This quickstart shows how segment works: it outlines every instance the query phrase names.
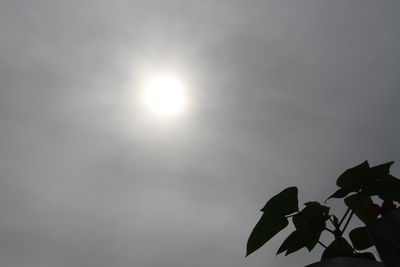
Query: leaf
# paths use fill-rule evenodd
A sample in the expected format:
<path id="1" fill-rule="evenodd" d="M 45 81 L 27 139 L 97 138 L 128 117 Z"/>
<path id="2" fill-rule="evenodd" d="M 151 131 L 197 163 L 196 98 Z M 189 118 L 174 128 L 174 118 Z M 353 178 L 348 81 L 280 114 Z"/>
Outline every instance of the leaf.
<path id="1" fill-rule="evenodd" d="M 386 175 L 380 180 L 376 190 L 377 191 L 380 198 L 384 200 L 391 200 L 400 202 L 400 180 L 397 178 L 391 175 Z"/>
<path id="2" fill-rule="evenodd" d="M 390 168 L 394 163 L 394 161 L 390 161 L 382 164 L 371 167 L 371 171 L 372 173 L 375 177 L 379 177 L 387 175 L 390 173 Z"/>
<path id="3" fill-rule="evenodd" d="M 353 256 L 353 250 L 351 246 L 344 238 L 340 238 L 333 241 L 323 252 L 321 260 L 323 260 L 335 257 L 349 257 Z"/>
<path id="4" fill-rule="evenodd" d="M 369 248 L 373 246 L 374 245 L 369 233 L 366 227 L 360 227 L 353 229 L 349 234 L 350 239 L 355 249 L 360 250 L 364 250 Z"/>
<path id="5" fill-rule="evenodd" d="M 320 238 L 322 231 L 320 232 L 313 234 L 315 235 L 304 236 L 304 242 L 305 246 L 308 250 L 310 252 L 314 249 L 318 242 Z"/>
<path id="6" fill-rule="evenodd" d="M 400 192 L 396 191 L 394 192 L 392 192 L 379 195 L 379 197 L 383 200 L 391 200 L 395 201 L 400 202 Z"/>
<path id="7" fill-rule="evenodd" d="M 310 252 L 313 249 L 317 243 L 320 237 L 321 233 L 325 228 L 328 217 L 324 214 L 323 210 L 324 209 L 320 207 L 326 207 L 321 205 L 317 205 L 314 203 L 308 203 L 308 205 L 301 211 L 293 217 L 293 222 L 297 230 L 302 234 L 304 239 L 305 245 Z"/>
<path id="8" fill-rule="evenodd" d="M 304 209 L 294 216 L 293 217 L 293 222 L 297 230 L 298 230 L 304 235 L 314 235 L 317 233 L 322 231 L 325 227 L 327 218 L 318 206 L 306 206 Z"/>
<path id="9" fill-rule="evenodd" d="M 266 214 L 263 214 L 251 233 L 248 240 L 247 244 L 247 248 L 246 257 L 261 247 L 273 237 L 288 225 L 288 219 L 283 216 L 270 216 Z"/>
<path id="10" fill-rule="evenodd" d="M 290 187 L 283 190 L 283 191 L 271 198 L 261 210 L 263 212 L 271 216 L 276 216 L 278 215 L 283 216 L 288 215 L 298 211 L 298 191 L 297 187 Z"/>
<path id="11" fill-rule="evenodd" d="M 344 202 L 354 213 L 360 220 L 366 224 L 376 219 L 369 211 L 373 204 L 371 197 L 366 196 L 362 196 L 355 194 L 354 194 L 345 198 Z"/>
<path id="12" fill-rule="evenodd" d="M 285 257 L 286 256 L 297 251 L 302 248 L 305 247 L 304 240 L 304 239 L 300 232 L 296 230 L 297 231 L 292 232 L 284 241 L 280 247 L 277 252 L 277 256 L 278 255 L 283 252 L 286 251 Z"/>
<path id="13" fill-rule="evenodd" d="M 339 220 L 335 215 L 331 215 L 331 217 L 333 221 L 333 225 L 335 226 L 339 225 Z"/>
<path id="14" fill-rule="evenodd" d="M 357 192 L 361 195 L 368 196 L 382 195 L 388 193 L 392 195 L 395 192 L 400 193 L 400 180 L 394 177 L 389 174 L 390 168 L 394 162 L 393 161 L 381 164 L 373 167 L 369 167 L 367 160 L 359 165 L 347 170 L 339 177 L 336 184 L 344 190 L 338 190 L 332 197 L 345 195 L 346 191 L 353 192 Z"/>
<path id="15" fill-rule="evenodd" d="M 372 167 L 371 167 L 369 171 L 365 174 L 363 179 L 361 183 L 359 184 L 358 189 L 361 189 L 360 193 L 361 195 L 372 196 L 388 193 L 398 190 L 400 190 L 400 180 L 394 177 L 389 174 L 391 165 L 395 162 L 392 161 Z"/>
<path id="16" fill-rule="evenodd" d="M 352 168 L 348 169 L 343 173 L 340 175 L 337 181 L 337 185 L 342 188 L 350 188 L 354 187 L 358 188 L 361 183 L 362 185 L 363 181 L 363 180 L 370 170 L 369 164 L 368 161 L 364 161 L 364 162 Z"/>
<path id="17" fill-rule="evenodd" d="M 304 205 L 308 207 L 315 207 L 321 211 L 326 215 L 329 215 L 329 212 L 330 208 L 324 205 L 321 205 L 319 202 L 313 201 L 309 202 L 306 202 Z"/>
<path id="18" fill-rule="evenodd" d="M 389 174 L 385 174 L 387 175 L 379 176 L 374 180 L 370 181 L 362 186 L 362 189 L 361 194 L 364 195 L 371 196 L 389 194 L 393 192 L 400 192 L 400 180 Z"/>
<path id="19" fill-rule="evenodd" d="M 356 191 L 352 188 L 339 188 L 338 190 L 327 199 L 325 201 L 326 204 L 327 200 L 331 199 L 332 198 L 342 198 L 346 197 L 349 193 L 354 192 Z"/>

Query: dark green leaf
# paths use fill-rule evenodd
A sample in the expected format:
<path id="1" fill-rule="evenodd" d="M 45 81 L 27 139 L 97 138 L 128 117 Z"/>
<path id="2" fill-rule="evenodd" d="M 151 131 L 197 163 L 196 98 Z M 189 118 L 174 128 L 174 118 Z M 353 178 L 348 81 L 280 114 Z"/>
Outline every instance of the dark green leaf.
<path id="1" fill-rule="evenodd" d="M 292 253 L 297 251 L 305 246 L 303 237 L 299 231 L 294 231 L 287 237 L 278 250 L 277 255 L 285 251 L 286 251 L 286 256 Z"/>
<path id="2" fill-rule="evenodd" d="M 290 187 L 283 190 L 283 191 L 271 198 L 261 210 L 263 212 L 271 216 L 281 215 L 282 216 L 288 215 L 298 211 L 298 191 L 297 187 Z"/>
<path id="3" fill-rule="evenodd" d="M 331 215 L 333 220 L 333 224 L 336 226 L 337 225 L 339 225 L 339 221 L 337 217 L 335 215 Z"/>
<path id="4" fill-rule="evenodd" d="M 317 243 L 320 237 L 321 233 L 325 228 L 328 217 L 324 214 L 323 207 L 325 206 L 314 204 L 309 203 L 306 207 L 293 217 L 293 222 L 297 230 L 302 234 L 304 239 L 305 245 L 310 252 L 313 249 Z"/>
<path id="5" fill-rule="evenodd" d="M 391 165 L 395 162 L 389 162 L 372 167 L 370 167 L 367 161 L 363 162 L 363 163 L 345 171 L 337 180 L 337 185 L 341 187 L 344 190 L 339 190 L 333 195 L 330 197 L 345 197 L 342 195 L 346 195 L 346 191 L 353 192 L 357 192 L 361 195 L 367 196 L 371 196 L 389 194 L 393 194 L 393 192 L 400 192 L 400 181 L 389 174 Z"/>
<path id="6" fill-rule="evenodd" d="M 379 195 L 379 197 L 383 200 L 391 200 L 395 201 L 400 202 L 400 192 L 396 191 L 398 192 L 392 192 Z"/>
<path id="7" fill-rule="evenodd" d="M 324 251 L 321 260 L 323 260 L 336 257 L 349 257 L 353 256 L 353 250 L 351 246 L 344 238 L 340 238 L 333 241 Z"/>
<path id="8" fill-rule="evenodd" d="M 397 178 L 391 175 L 386 175 L 380 180 L 379 181 L 375 191 L 376 191 L 380 198 L 384 199 L 382 200 L 387 200 L 400 201 L 400 180 Z"/>
<path id="9" fill-rule="evenodd" d="M 308 207 L 315 207 L 321 211 L 326 215 L 329 215 L 329 212 L 330 208 L 324 205 L 321 205 L 319 202 L 313 201 L 309 202 L 306 202 L 304 205 Z"/>
<path id="10" fill-rule="evenodd" d="M 372 245 L 373 247 L 373 242 L 368 231 L 366 227 L 359 227 L 354 229 L 349 233 L 349 235 L 350 239 L 355 249 L 360 250 L 362 250 L 370 248 Z"/>
<path id="11" fill-rule="evenodd" d="M 311 252 L 317 244 L 320 238 L 322 231 L 320 232 L 313 234 L 315 235 L 304 236 L 304 239 L 305 247 L 309 250 L 307 251 Z"/>
<path id="12" fill-rule="evenodd" d="M 380 195 L 389 194 L 395 192 L 400 192 L 400 180 L 389 174 L 388 174 L 381 176 L 380 177 L 362 185 L 362 189 L 361 194 L 364 195 L 369 196 Z"/>
<path id="13" fill-rule="evenodd" d="M 365 253 L 356 253 L 352 256 L 359 258 L 375 261 L 376 261 L 376 259 L 374 255 L 372 253 L 368 252 L 363 252 Z"/>
<path id="14" fill-rule="evenodd" d="M 293 218 L 293 222 L 297 230 L 298 230 L 304 235 L 314 235 L 317 233 L 322 231 L 325 227 L 325 223 L 327 218 L 318 206 L 312 205 L 311 206 L 307 206 L 297 214 Z"/>
<path id="15" fill-rule="evenodd" d="M 340 197 L 344 195 L 348 192 L 356 192 L 364 196 L 371 196 L 380 195 L 396 191 L 400 191 L 400 181 L 389 174 L 390 168 L 393 162 L 389 162 L 369 168 L 367 161 L 357 166 L 344 172 L 338 179 L 337 184 L 341 186 L 343 190 L 338 190 L 332 197 L 336 196 Z M 390 179 L 393 177 L 395 179 Z"/>
<path id="16" fill-rule="evenodd" d="M 371 167 L 371 171 L 374 176 L 378 178 L 382 176 L 388 175 L 390 172 L 390 167 L 393 165 L 394 161 L 390 161 L 390 162 L 385 163 Z"/>
<path id="17" fill-rule="evenodd" d="M 342 174 L 339 177 L 337 181 L 337 185 L 340 187 L 345 188 L 358 188 L 360 184 L 363 184 L 363 179 L 367 176 L 370 171 L 370 169 L 368 161 L 364 161 L 364 162 L 352 168 L 348 169 Z"/>
<path id="18" fill-rule="evenodd" d="M 333 198 L 342 198 L 346 197 L 349 193 L 356 191 L 351 188 L 341 188 L 339 189 L 327 199 L 326 200 L 325 202 L 330 199 Z"/>
<path id="19" fill-rule="evenodd" d="M 268 216 L 267 214 L 263 214 L 251 233 L 247 243 L 247 250 L 246 257 L 252 253 L 257 250 L 278 233 L 288 225 L 288 219 L 282 216 Z"/>
<path id="20" fill-rule="evenodd" d="M 366 196 L 362 196 L 355 194 L 347 197 L 346 197 L 344 201 L 346 205 L 350 208 L 359 219 L 366 224 L 376 219 L 369 211 L 373 204 L 373 203 L 370 197 Z"/>

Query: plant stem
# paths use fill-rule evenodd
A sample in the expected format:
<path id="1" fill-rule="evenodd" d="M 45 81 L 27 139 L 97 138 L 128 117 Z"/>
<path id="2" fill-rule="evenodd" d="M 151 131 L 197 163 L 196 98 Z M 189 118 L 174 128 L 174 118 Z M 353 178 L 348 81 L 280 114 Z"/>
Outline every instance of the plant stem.
<path id="1" fill-rule="evenodd" d="M 334 231 L 325 227 L 325 231 L 326 230 L 331 233 L 336 237 L 336 235 Z"/>
<path id="2" fill-rule="evenodd" d="M 338 225 L 339 229 L 340 227 L 347 216 L 348 214 L 351 210 L 352 209 L 348 208 L 340 221 L 339 221 Z"/>
<path id="3" fill-rule="evenodd" d="M 321 242 L 319 240 L 318 242 L 322 247 L 326 248 L 328 247 Z"/>
<path id="4" fill-rule="evenodd" d="M 354 214 L 354 212 L 351 212 L 349 217 L 348 218 L 347 222 L 345 223 L 344 227 L 341 232 L 341 234 L 342 236 L 345 231 L 351 219 Z"/>
<path id="5" fill-rule="evenodd" d="M 331 218 L 331 216 L 334 216 L 332 215 L 328 217 L 329 220 L 336 229 L 336 224 L 335 223 Z"/>

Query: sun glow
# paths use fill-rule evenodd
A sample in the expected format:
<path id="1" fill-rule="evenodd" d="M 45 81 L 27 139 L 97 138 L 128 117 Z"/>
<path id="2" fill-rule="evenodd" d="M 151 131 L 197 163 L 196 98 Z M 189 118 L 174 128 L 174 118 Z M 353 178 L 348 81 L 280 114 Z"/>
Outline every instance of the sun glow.
<path id="1" fill-rule="evenodd" d="M 145 102 L 147 107 L 153 112 L 159 115 L 164 116 L 174 116 L 178 115 L 183 112 L 185 104 L 185 89 L 183 84 L 176 76 L 166 75 L 153 78 L 148 81 L 145 87 Z"/>

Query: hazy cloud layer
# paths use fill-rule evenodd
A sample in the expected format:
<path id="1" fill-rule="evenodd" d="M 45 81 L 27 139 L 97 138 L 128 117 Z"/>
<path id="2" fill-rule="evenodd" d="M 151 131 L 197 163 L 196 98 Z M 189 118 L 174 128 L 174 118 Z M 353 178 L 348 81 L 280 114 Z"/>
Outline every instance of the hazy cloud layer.
<path id="1" fill-rule="evenodd" d="M 400 91 L 400 1 L 281 1 L 79 1 L 5 1 L 0 2 L 0 265 L 4 267 L 124 267 L 129 266 L 152 267 L 222 267 L 301 266 L 319 260 L 318 252 L 310 255 L 304 251 L 286 258 L 274 256 L 282 236 L 249 258 L 244 258 L 245 243 L 266 199 L 290 184 L 300 186 L 300 200 L 320 199 L 332 192 L 336 176 L 346 168 L 367 159 L 374 163 L 400 159 L 399 135 Z M 136 107 L 137 102 L 128 98 L 139 89 L 142 70 L 152 68 L 173 70 L 185 76 L 190 89 L 190 111 L 181 119 L 166 123 L 148 120 Z M 398 162 L 393 173 L 400 174 Z"/>

